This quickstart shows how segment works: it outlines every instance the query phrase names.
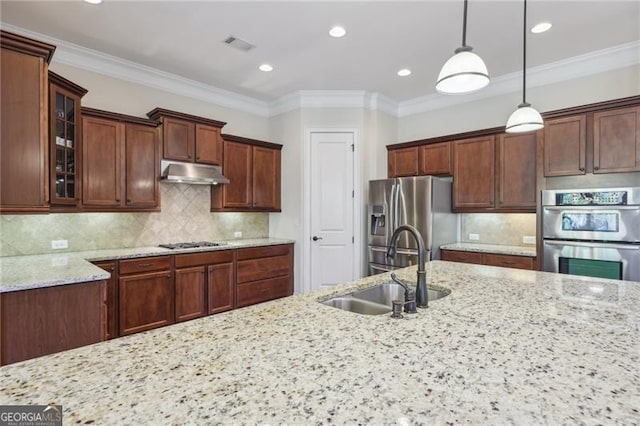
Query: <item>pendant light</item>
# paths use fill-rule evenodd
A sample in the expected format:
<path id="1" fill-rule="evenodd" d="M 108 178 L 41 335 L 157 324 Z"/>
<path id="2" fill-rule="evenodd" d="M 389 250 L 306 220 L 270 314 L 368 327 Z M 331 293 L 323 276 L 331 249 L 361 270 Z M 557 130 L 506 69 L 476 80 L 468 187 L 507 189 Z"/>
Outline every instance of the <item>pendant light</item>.
<path id="1" fill-rule="evenodd" d="M 527 0 L 524 0 L 524 12 L 523 35 L 523 87 L 522 92 L 523 96 L 522 103 L 518 105 L 518 109 L 512 113 L 507 122 L 506 127 L 506 133 L 523 133 L 538 130 L 544 127 L 543 120 L 539 112 L 533 108 L 526 101 L 526 53 L 527 21 Z"/>
<path id="2" fill-rule="evenodd" d="M 444 64 L 441 70 L 436 83 L 436 90 L 441 93 L 448 94 L 461 94 L 473 92 L 481 89 L 489 84 L 489 77 L 487 68 L 484 62 L 479 56 L 472 52 L 472 47 L 466 45 L 467 8 L 468 0 L 464 0 L 462 46 L 455 50 L 455 54 Z"/>

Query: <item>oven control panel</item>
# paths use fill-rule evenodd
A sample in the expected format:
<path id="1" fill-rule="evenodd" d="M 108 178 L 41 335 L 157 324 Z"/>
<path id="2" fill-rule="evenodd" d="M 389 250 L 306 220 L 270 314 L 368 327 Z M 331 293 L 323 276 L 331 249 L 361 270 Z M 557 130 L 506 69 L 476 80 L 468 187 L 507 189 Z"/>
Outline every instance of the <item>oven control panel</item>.
<path id="1" fill-rule="evenodd" d="M 555 206 L 600 206 L 627 205 L 627 191 L 601 191 L 597 192 L 556 192 Z"/>

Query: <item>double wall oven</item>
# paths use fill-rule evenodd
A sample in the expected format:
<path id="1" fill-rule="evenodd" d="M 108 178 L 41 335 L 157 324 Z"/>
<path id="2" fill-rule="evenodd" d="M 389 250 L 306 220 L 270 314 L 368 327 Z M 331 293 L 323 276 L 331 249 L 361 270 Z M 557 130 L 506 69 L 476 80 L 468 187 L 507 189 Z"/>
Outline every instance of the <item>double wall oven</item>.
<path id="1" fill-rule="evenodd" d="M 640 187 L 568 190 L 548 190 L 542 192 L 543 215 L 542 219 L 543 237 L 543 270 L 552 272 L 635 281 L 640 281 Z"/>

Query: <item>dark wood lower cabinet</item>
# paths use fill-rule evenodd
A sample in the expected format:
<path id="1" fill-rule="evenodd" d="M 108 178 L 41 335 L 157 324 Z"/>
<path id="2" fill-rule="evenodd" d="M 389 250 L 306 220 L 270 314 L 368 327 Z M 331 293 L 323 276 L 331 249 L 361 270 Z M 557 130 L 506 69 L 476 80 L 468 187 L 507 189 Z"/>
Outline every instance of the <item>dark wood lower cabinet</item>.
<path id="1" fill-rule="evenodd" d="M 535 257 L 511 255 L 507 255 L 490 253 L 471 252 L 448 250 L 441 250 L 441 260 L 448 261 L 504 267 L 532 270 L 536 269 Z"/>
<path id="2" fill-rule="evenodd" d="M 104 281 L 91 282 L 11 292 L 0 294 L 0 364 L 4 365 L 95 343 L 105 340 L 105 321 L 106 313 Z"/>
<path id="3" fill-rule="evenodd" d="M 119 279 L 119 330 L 121 336 L 172 324 L 174 320 L 174 311 L 173 307 L 174 297 L 173 284 L 170 270 L 122 276 Z"/>
<path id="4" fill-rule="evenodd" d="M 106 282 L 106 339 L 108 340 L 119 336 L 118 323 L 118 285 L 117 262 L 96 262 L 95 265 L 110 273 L 111 277 Z"/>
<path id="5" fill-rule="evenodd" d="M 208 266 L 208 273 L 207 277 L 208 287 L 208 313 L 212 314 L 233 309 L 235 306 L 234 293 L 235 277 L 234 272 L 235 266 L 234 261 Z"/>
<path id="6" fill-rule="evenodd" d="M 175 273 L 175 321 L 179 322 L 197 318 L 206 315 L 205 298 L 205 267 L 202 266 L 187 268 L 177 269 Z"/>
<path id="7" fill-rule="evenodd" d="M 236 276 L 237 307 L 242 307 L 293 294 L 293 245 L 278 245 L 264 247 L 241 249 L 237 253 Z"/>

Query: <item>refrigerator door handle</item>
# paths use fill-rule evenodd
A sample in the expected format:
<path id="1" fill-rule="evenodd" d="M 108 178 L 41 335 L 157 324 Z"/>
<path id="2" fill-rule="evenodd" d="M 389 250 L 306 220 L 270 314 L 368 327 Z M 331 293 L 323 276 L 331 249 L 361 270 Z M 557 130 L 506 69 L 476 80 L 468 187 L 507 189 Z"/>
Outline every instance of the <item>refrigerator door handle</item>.
<path id="1" fill-rule="evenodd" d="M 416 250 L 410 251 L 412 250 L 406 250 L 398 249 L 397 251 L 396 249 L 396 254 L 411 255 L 418 255 L 418 251 Z M 377 252 L 381 252 L 386 253 L 388 250 L 388 248 L 370 247 L 371 251 Z"/>

